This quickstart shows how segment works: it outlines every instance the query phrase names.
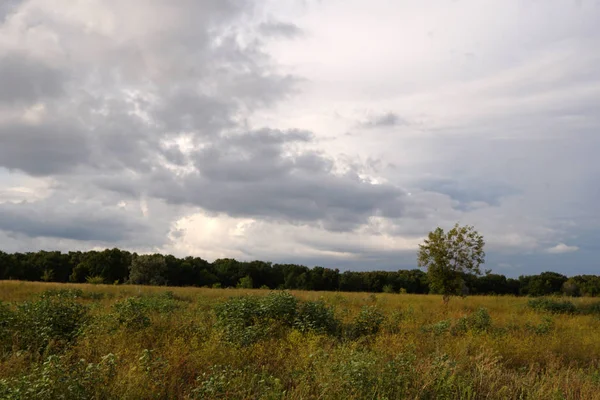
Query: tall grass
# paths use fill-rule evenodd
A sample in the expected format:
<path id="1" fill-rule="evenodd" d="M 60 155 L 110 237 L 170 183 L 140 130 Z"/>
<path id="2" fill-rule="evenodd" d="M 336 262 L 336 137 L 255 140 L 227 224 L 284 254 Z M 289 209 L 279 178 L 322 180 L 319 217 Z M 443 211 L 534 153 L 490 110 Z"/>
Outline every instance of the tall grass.
<path id="1" fill-rule="evenodd" d="M 274 293 L 267 290 L 180 288 L 165 287 L 35 283 L 0 281 L 0 399 L 310 399 L 600 399 L 600 319 L 593 299 L 579 298 L 572 301 L 578 312 L 558 313 L 530 306 L 527 299 L 511 297 L 481 297 L 455 298 L 444 308 L 441 297 L 420 295 L 313 292 Z M 37 329 L 45 333 L 40 341 L 26 322 L 39 314 Z M 54 317 L 53 310 L 61 309 L 60 318 Z"/>

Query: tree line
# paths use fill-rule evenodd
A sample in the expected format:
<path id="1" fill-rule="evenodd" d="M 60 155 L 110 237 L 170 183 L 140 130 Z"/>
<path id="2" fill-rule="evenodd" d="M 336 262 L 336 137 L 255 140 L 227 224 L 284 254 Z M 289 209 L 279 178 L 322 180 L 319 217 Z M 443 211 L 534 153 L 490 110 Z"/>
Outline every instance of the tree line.
<path id="1" fill-rule="evenodd" d="M 101 251 L 74 252 L 44 251 L 8 254 L 0 251 L 0 280 L 16 280 L 83 283 L 148 284 L 178 286 L 257 288 L 365 292 L 385 292 L 425 294 L 436 291 L 425 272 L 419 269 L 390 271 L 344 271 L 316 266 L 311 268 L 295 264 L 280 264 L 262 261 L 243 262 L 227 258 L 216 260 L 212 263 L 198 257 L 177 258 L 171 255 L 140 255 L 115 248 Z M 582 275 L 569 277 L 553 272 L 544 272 L 537 275 L 521 276 L 516 279 L 490 273 L 479 276 L 465 273 L 462 277 L 469 294 L 520 295 L 537 296 L 559 294 L 574 296 L 600 296 L 600 276 Z"/>

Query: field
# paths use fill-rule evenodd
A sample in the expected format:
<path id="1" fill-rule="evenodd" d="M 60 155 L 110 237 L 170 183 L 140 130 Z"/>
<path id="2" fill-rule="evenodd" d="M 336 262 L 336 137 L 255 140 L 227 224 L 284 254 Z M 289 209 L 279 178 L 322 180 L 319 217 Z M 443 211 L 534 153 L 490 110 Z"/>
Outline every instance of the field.
<path id="1" fill-rule="evenodd" d="M 426 295 L 313 292 L 273 292 L 266 290 L 179 288 L 115 285 L 62 284 L 0 281 L 0 398 L 5 399 L 317 399 L 600 399 L 600 317 L 598 300 L 584 297 L 570 300 L 576 308 L 570 309 L 558 299 L 550 300 L 551 307 L 533 308 L 529 298 L 480 296 L 453 298 L 445 308 L 440 296 Z"/>

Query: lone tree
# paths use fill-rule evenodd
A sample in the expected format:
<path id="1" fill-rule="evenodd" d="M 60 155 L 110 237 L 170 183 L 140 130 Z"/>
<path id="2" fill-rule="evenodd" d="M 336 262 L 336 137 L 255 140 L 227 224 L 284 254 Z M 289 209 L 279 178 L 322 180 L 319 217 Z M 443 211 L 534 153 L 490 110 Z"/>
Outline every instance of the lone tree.
<path id="1" fill-rule="evenodd" d="M 484 261 L 485 254 L 483 248 L 485 243 L 482 236 L 471 226 L 461 226 L 457 223 L 452 229 L 445 233 L 443 229 L 438 227 L 435 231 L 430 232 L 423 244 L 419 245 L 418 258 L 419 267 L 427 268 L 427 273 L 432 291 L 443 295 L 444 304 L 448 303 L 451 295 L 458 295 L 462 293 L 464 284 L 462 277 L 465 274 L 482 275 L 479 267 Z"/>

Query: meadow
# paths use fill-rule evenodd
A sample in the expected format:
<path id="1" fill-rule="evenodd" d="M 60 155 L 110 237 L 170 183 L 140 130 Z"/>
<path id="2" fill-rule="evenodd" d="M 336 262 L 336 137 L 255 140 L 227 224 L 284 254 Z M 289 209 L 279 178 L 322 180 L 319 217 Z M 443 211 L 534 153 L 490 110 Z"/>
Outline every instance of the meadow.
<path id="1" fill-rule="evenodd" d="M 408 294 L 289 291 L 284 292 L 256 289 L 222 289 L 0 281 L 0 399 L 600 399 L 600 302 L 592 298 L 564 298 L 535 299 L 507 296 L 485 296 L 455 297 L 444 307 L 441 296 Z"/>

